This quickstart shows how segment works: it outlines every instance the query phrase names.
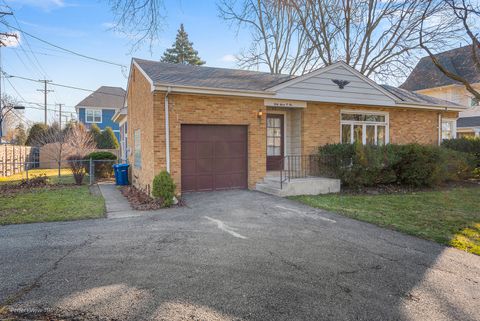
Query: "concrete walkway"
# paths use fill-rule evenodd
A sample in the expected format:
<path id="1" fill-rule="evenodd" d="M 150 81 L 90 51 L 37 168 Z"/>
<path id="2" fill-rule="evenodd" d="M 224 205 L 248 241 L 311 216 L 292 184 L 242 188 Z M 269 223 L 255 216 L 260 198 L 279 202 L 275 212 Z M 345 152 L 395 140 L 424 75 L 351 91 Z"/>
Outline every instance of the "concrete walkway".
<path id="1" fill-rule="evenodd" d="M 105 200 L 106 210 L 107 214 L 107 218 L 118 218 L 133 217 L 140 216 L 141 212 L 132 209 L 127 199 L 123 196 L 114 183 L 107 182 L 105 183 L 98 183 L 99 188 L 101 193 Z"/>

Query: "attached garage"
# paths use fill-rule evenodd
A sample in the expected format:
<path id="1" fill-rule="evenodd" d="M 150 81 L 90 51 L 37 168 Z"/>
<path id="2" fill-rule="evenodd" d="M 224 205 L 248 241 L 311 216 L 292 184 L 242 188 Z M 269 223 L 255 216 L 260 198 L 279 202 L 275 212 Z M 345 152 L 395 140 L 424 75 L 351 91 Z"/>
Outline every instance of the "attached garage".
<path id="1" fill-rule="evenodd" d="M 182 192 L 224 190 L 228 189 L 247 188 L 248 186 L 247 171 L 248 167 L 247 134 L 247 126 L 225 125 L 181 125 L 181 180 Z"/>

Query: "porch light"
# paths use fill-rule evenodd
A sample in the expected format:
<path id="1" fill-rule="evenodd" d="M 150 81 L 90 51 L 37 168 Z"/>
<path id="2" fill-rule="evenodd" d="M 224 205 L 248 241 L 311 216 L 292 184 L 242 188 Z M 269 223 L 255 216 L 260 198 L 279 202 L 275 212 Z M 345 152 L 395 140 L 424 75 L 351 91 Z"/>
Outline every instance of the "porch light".
<path id="1" fill-rule="evenodd" d="M 261 111 L 258 111 L 257 116 L 259 118 L 261 118 L 263 115 L 263 111 L 259 110 Z"/>

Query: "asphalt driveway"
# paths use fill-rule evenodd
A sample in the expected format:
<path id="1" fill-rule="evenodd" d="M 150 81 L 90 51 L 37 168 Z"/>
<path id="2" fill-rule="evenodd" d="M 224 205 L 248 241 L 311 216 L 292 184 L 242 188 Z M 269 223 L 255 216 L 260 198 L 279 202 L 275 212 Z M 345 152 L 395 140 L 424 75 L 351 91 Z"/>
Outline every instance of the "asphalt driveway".
<path id="1" fill-rule="evenodd" d="M 49 311 L 60 316 L 80 316 L 79 320 L 351 320 L 480 320 L 480 257 L 426 241 L 318 210 L 287 200 L 251 191 L 232 191 L 215 193 L 191 194 L 186 197 L 187 207 L 152 212 L 139 217 L 56 223 L 0 226 L 0 302 L 8 303 L 11 310 L 21 312 Z"/>

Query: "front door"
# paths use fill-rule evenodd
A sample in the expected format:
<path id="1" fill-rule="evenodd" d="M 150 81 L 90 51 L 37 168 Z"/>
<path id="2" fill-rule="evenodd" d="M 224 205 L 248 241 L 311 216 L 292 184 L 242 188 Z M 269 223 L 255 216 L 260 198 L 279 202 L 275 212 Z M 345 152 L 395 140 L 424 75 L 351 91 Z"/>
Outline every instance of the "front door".
<path id="1" fill-rule="evenodd" d="M 283 144 L 284 140 L 284 115 L 278 114 L 267 114 L 267 171 L 280 170 L 282 166 L 282 162 L 284 155 L 284 148 Z"/>

